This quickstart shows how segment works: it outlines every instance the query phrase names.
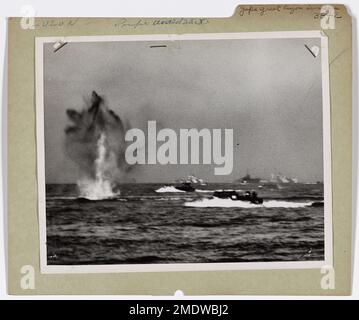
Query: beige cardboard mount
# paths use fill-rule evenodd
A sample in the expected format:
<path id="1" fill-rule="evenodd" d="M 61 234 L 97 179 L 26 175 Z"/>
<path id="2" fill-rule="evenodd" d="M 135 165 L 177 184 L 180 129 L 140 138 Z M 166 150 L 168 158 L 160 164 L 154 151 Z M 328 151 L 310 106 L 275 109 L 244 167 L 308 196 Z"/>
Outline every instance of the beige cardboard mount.
<path id="1" fill-rule="evenodd" d="M 232 16 L 227 18 L 35 18 L 35 24 L 29 26 L 29 21 L 21 18 L 8 18 L 8 161 L 8 286 L 10 294 L 24 295 L 41 294 L 114 294 L 173 295 L 176 290 L 182 290 L 185 295 L 239 295 L 348 295 L 351 290 L 352 173 L 352 57 L 351 18 L 343 5 L 335 5 L 334 26 L 326 27 L 326 17 L 321 14 L 322 5 L 274 5 L 258 6 L 240 5 Z M 141 273 L 46 274 L 40 273 L 40 260 L 37 181 L 35 83 L 35 37 L 58 37 L 60 42 L 54 50 L 61 50 L 61 37 L 70 36 L 169 34 L 181 34 L 284 31 L 303 31 L 318 30 L 328 37 L 331 111 L 331 150 L 333 241 L 333 256 L 335 276 L 335 288 L 322 288 L 324 273 L 319 269 L 238 270 L 224 271 L 151 272 Z M 24 275 L 34 271 L 34 282 L 32 288 L 23 289 L 22 282 Z"/>

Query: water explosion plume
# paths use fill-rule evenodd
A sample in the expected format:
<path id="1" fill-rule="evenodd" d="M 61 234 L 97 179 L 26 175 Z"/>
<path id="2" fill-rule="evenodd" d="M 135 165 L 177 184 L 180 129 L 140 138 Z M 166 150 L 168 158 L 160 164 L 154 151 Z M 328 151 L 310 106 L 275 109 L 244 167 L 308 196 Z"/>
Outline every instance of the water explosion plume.
<path id="1" fill-rule="evenodd" d="M 65 149 L 67 154 L 78 166 L 81 173 L 81 177 L 77 182 L 80 192 L 80 196 L 93 200 L 103 199 L 115 196 L 119 193 L 114 191 L 117 185 L 124 175 L 131 168 L 125 160 L 125 151 L 126 147 L 124 138 L 126 130 L 124 123 L 116 113 L 105 105 L 103 98 L 93 90 L 91 100 L 83 110 L 79 112 L 72 109 L 67 109 L 67 115 L 72 124 L 66 127 L 65 132 L 66 137 L 65 142 Z"/>

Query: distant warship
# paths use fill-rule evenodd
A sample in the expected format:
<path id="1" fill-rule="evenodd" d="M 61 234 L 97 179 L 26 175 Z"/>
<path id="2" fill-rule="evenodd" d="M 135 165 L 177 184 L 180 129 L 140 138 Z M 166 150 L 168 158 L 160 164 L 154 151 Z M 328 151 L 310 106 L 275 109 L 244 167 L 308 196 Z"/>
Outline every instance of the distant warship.
<path id="1" fill-rule="evenodd" d="M 296 178 L 294 178 L 288 177 L 280 173 L 276 175 L 272 173 L 271 176 L 270 182 L 273 183 L 285 183 L 283 184 L 292 183 L 298 183 L 298 179 Z"/>

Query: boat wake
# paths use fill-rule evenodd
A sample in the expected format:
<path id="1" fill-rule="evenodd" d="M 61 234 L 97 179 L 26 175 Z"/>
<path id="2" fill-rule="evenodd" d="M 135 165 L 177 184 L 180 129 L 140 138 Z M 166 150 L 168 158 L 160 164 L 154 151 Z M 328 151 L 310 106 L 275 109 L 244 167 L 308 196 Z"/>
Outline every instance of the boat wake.
<path id="1" fill-rule="evenodd" d="M 272 200 L 264 201 L 263 204 L 255 204 L 245 201 L 234 201 L 230 199 L 223 199 L 215 198 L 213 199 L 204 199 L 196 201 L 190 202 L 185 202 L 185 207 L 220 207 L 229 208 L 233 207 L 244 208 L 258 208 L 262 207 L 269 208 L 300 208 L 307 207 L 311 206 L 313 202 L 292 202 L 286 201 Z"/>
<path id="2" fill-rule="evenodd" d="M 164 186 L 156 190 L 155 191 L 155 192 L 159 193 L 163 193 L 186 192 L 178 189 L 173 186 Z M 212 190 L 199 189 L 195 189 L 195 192 L 202 193 L 212 193 L 216 191 L 230 191 L 243 192 L 243 190 L 224 189 Z"/>

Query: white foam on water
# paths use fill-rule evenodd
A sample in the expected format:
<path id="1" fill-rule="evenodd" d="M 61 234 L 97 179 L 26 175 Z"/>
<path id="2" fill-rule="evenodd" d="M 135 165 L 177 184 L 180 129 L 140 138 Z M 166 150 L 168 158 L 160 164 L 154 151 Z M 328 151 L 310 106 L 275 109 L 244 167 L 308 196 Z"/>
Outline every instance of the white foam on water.
<path id="1" fill-rule="evenodd" d="M 297 202 L 283 201 L 275 200 L 272 200 L 268 201 L 264 201 L 263 206 L 267 208 L 274 208 L 278 207 L 289 208 L 302 208 L 304 207 L 311 206 L 313 202 L 312 201 L 308 202 Z"/>
<path id="2" fill-rule="evenodd" d="M 46 196 L 46 199 L 51 200 L 73 200 L 78 198 L 79 197 L 69 196 Z"/>
<path id="3" fill-rule="evenodd" d="M 186 191 L 176 189 L 174 186 L 164 186 L 156 190 L 155 191 L 155 192 L 160 193 L 170 193 L 177 192 L 175 193 L 180 192 L 184 192 Z"/>
<path id="4" fill-rule="evenodd" d="M 245 201 L 234 201 L 229 199 L 212 198 L 214 199 L 204 199 L 196 201 L 190 202 L 186 202 L 184 205 L 188 207 L 222 207 L 227 208 L 231 207 L 248 208 L 258 208 L 262 207 L 267 208 L 301 208 L 309 206 L 313 203 L 311 202 L 294 202 L 274 200 L 264 201 L 263 204 L 255 204 Z"/>
<path id="5" fill-rule="evenodd" d="M 164 186 L 156 190 L 155 191 L 155 192 L 160 193 L 180 192 L 184 192 L 186 191 L 176 189 L 174 186 Z M 230 191 L 243 192 L 243 190 L 237 189 L 239 190 L 227 189 L 210 190 L 200 189 L 195 189 L 196 192 L 203 193 L 212 193 L 216 191 L 220 191 L 218 192 L 225 191 Z"/>

